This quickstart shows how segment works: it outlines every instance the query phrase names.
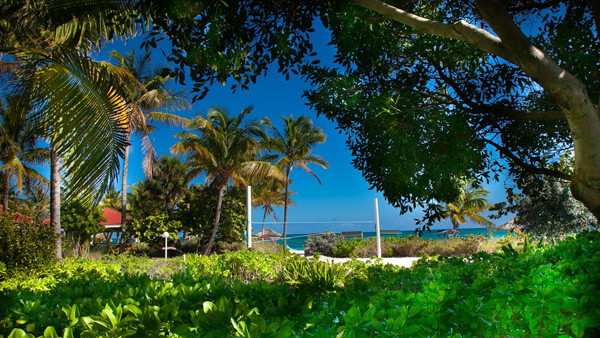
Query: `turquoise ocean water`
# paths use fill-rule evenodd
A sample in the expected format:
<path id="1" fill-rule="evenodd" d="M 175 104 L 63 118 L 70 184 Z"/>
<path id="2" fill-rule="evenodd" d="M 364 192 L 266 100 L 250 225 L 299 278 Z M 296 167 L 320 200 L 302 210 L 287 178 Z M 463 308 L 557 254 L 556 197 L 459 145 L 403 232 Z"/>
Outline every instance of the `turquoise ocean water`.
<path id="1" fill-rule="evenodd" d="M 473 228 L 469 229 L 459 229 L 458 237 L 465 237 L 472 234 L 476 236 L 481 234 L 487 237 L 499 238 L 507 235 L 508 231 L 503 231 L 499 230 L 495 231 L 491 231 L 484 228 Z M 304 250 L 303 245 L 308 238 L 308 234 L 290 234 L 288 237 L 287 244 L 291 249 L 298 250 Z M 433 233 L 437 230 L 432 230 L 432 232 L 424 231 L 421 238 L 435 240 L 440 238 L 437 234 Z M 382 238 L 389 237 L 404 237 L 412 235 L 416 235 L 414 231 L 402 231 L 401 234 L 395 235 L 382 235 Z M 363 237 L 368 238 L 377 236 L 375 232 L 363 232 Z M 277 244 L 282 244 L 282 240 L 278 240 Z"/>

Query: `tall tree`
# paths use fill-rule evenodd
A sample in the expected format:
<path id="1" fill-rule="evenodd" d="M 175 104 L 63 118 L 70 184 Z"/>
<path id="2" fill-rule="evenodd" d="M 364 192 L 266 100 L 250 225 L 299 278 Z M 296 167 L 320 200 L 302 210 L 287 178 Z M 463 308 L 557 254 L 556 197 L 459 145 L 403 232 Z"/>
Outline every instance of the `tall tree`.
<path id="1" fill-rule="evenodd" d="M 289 1 L 268 5 L 260 0 L 232 1 L 207 2 L 200 6 L 189 2 L 151 1 L 157 24 L 173 41 L 174 50 L 171 59 L 179 64 L 178 74 L 183 75 L 188 66 L 200 96 L 205 94 L 207 85 L 232 79 L 245 88 L 276 61 L 282 73 L 304 71 L 316 88 L 306 94 L 314 108 L 336 122 L 349 136 L 348 143 L 355 157 L 354 164 L 377 190 L 383 191 L 386 198 L 403 212 L 430 201 L 451 201 L 460 193 L 453 183 L 457 176 L 479 181 L 495 177 L 502 166 L 491 151 L 506 159 L 511 174 L 555 177 L 569 181 L 572 192 L 598 218 L 600 214 L 600 118 L 595 97 L 600 97 L 597 61 L 600 57 L 599 36 L 600 8 L 595 1 L 514 0 L 434 1 L 384 1 L 376 0 L 334 1 Z M 332 44 L 338 48 L 334 67 L 302 67 L 303 61 L 313 61 L 309 34 L 316 16 L 332 33 Z M 553 165 L 566 146 L 575 150 L 575 172 L 571 174 L 556 170 Z"/>
<path id="2" fill-rule="evenodd" d="M 36 147 L 37 142 L 40 137 L 40 130 L 36 126 L 32 124 L 29 118 L 30 108 L 29 102 L 26 97 L 14 96 L 8 96 L 6 99 L 6 104 L 0 99 L 0 159 L 3 165 L 0 168 L 4 173 L 4 190 L 3 207 L 5 212 L 9 213 L 9 193 L 11 190 L 11 184 L 14 178 L 16 181 L 16 190 L 21 192 L 25 177 L 33 181 L 45 184 L 48 184 L 48 180 L 30 166 L 31 164 L 38 165 L 47 163 L 49 158 L 49 152 L 45 149 Z"/>
<path id="3" fill-rule="evenodd" d="M 265 137 L 264 132 L 259 124 L 251 120 L 246 122 L 245 118 L 252 112 L 252 107 L 247 107 L 237 116 L 232 116 L 225 108 L 216 107 L 209 110 L 206 117 L 198 116 L 188 121 L 185 126 L 192 131 L 179 133 L 174 136 L 180 140 L 170 149 L 175 155 L 187 155 L 187 162 L 190 167 L 189 177 L 196 177 L 205 172 L 211 188 L 217 191 L 217 205 L 211 234 L 208 242 L 204 248 L 203 254 L 207 255 L 211 252 L 219 226 L 224 191 L 230 181 L 240 185 L 247 185 L 252 178 L 265 177 L 283 179 L 281 172 L 277 167 L 270 163 L 256 160 L 260 147 L 259 141 L 254 137 Z"/>
<path id="4" fill-rule="evenodd" d="M 278 221 L 278 218 L 274 211 L 274 207 L 280 207 L 285 205 L 285 183 L 274 180 L 257 180 L 252 185 L 252 207 L 263 207 L 263 215 L 262 232 L 265 228 L 266 218 L 269 214 L 273 216 L 273 221 Z M 288 205 L 295 206 L 294 202 L 290 200 Z M 290 194 L 294 194 L 296 192 L 291 190 Z"/>
<path id="5" fill-rule="evenodd" d="M 119 69 L 114 70 L 116 74 L 121 74 L 122 83 L 119 91 L 127 103 L 130 109 L 129 123 L 126 138 L 128 144 L 125 148 L 123 162 L 122 191 L 126 192 L 128 188 L 127 181 L 131 134 L 135 133 L 141 138 L 145 155 L 143 162 L 143 168 L 147 178 L 153 178 L 153 169 L 156 165 L 158 158 L 148 135 L 156 129 L 148 123 L 152 121 L 158 121 L 174 125 L 181 125 L 183 121 L 182 117 L 164 112 L 191 108 L 189 102 L 179 95 L 169 90 L 167 83 L 169 79 L 170 69 L 165 67 L 155 67 L 152 63 L 151 53 L 146 53 L 136 56 L 135 50 L 131 50 L 125 56 L 116 51 L 111 52 L 112 59 L 116 61 L 116 65 Z M 125 227 L 127 210 L 127 194 L 123 192 L 121 206 L 121 226 Z"/>
<path id="6" fill-rule="evenodd" d="M 104 0 L 93 2 L 75 0 L 58 2 L 41 0 L 25 1 L 16 0 L 0 3 L 3 21 L 3 27 L 0 33 L 0 52 L 9 55 L 8 64 L 3 61 L 3 70 L 11 69 L 16 78 L 14 92 L 30 93 L 35 114 L 31 117 L 45 129 L 55 155 L 52 160 L 51 218 L 56 230 L 60 230 L 59 174 L 58 167 L 59 155 L 65 158 L 65 174 L 69 176 L 69 197 L 83 195 L 88 202 L 94 196 L 97 200 L 118 174 L 119 160 L 127 143 L 124 137 L 127 125 L 128 107 L 112 86 L 110 75 L 90 59 L 89 53 L 116 35 L 122 36 L 134 33 L 148 18 L 134 15 L 135 0 Z M 57 236 L 57 258 L 61 257 L 59 236 Z"/>
<path id="7" fill-rule="evenodd" d="M 313 126 L 312 121 L 305 116 L 301 116 L 295 119 L 291 114 L 289 118 L 283 117 L 284 127 L 282 132 L 273 126 L 271 122 L 268 118 L 263 118 L 262 123 L 271 131 L 271 136 L 265 141 L 266 149 L 274 153 L 270 157 L 274 159 L 278 157 L 277 165 L 284 170 L 285 176 L 284 209 L 283 244 L 284 250 L 287 250 L 286 242 L 287 234 L 288 209 L 290 204 L 290 177 L 292 169 L 297 166 L 303 169 L 317 180 L 321 184 L 319 178 L 308 168 L 307 164 L 316 164 L 325 169 L 329 166 L 328 162 L 317 155 L 311 155 L 313 148 L 317 145 L 326 141 L 326 137 L 321 128 Z"/>

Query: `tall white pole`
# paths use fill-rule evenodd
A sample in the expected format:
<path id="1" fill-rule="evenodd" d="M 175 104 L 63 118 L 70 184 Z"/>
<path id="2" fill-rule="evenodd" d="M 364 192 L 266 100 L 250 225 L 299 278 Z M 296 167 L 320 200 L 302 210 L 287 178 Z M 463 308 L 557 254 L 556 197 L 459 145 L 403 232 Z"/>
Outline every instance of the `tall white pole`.
<path id="1" fill-rule="evenodd" d="M 252 240 L 251 213 L 252 207 L 251 200 L 252 202 L 251 193 L 251 186 L 247 186 L 247 247 L 249 250 L 252 246 Z"/>
<path id="2" fill-rule="evenodd" d="M 375 209 L 375 225 L 376 231 L 377 251 L 377 257 L 380 258 L 382 257 L 381 246 L 380 228 L 379 217 L 378 204 L 378 200 L 376 197 L 374 201 Z"/>

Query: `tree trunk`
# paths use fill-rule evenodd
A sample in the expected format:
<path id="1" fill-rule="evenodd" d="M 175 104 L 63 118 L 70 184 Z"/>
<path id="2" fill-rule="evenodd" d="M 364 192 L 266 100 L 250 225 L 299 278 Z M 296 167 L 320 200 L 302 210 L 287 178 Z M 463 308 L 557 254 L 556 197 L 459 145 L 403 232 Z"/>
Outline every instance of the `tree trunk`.
<path id="1" fill-rule="evenodd" d="M 222 185 L 219 189 L 215 218 L 212 231 L 211 236 L 208 243 L 203 252 L 203 255 L 209 255 L 212 249 L 214 242 L 218 229 L 220 218 L 222 204 L 224 192 L 226 185 Z"/>
<path id="2" fill-rule="evenodd" d="M 262 233 L 264 233 L 266 219 L 267 213 L 267 208 L 265 205 L 263 219 L 262 229 Z"/>
<path id="3" fill-rule="evenodd" d="M 285 186 L 284 207 L 284 214 L 283 237 L 283 251 L 287 251 L 287 240 L 286 242 L 287 234 L 287 222 L 288 218 L 289 196 L 289 180 L 291 168 L 291 164 L 286 165 L 286 179 Z"/>
<path id="4" fill-rule="evenodd" d="M 127 212 L 126 208 L 127 204 L 127 186 L 128 164 L 130 147 L 129 143 L 131 138 L 131 133 L 127 133 L 126 140 L 128 144 L 125 148 L 123 162 L 123 166 L 122 187 L 121 192 L 122 196 L 121 201 L 121 231 L 123 232 L 125 228 Z M 121 236 L 121 240 L 119 252 L 124 252 L 125 248 L 125 242 L 122 240 L 127 236 Z"/>
<path id="5" fill-rule="evenodd" d="M 529 40 L 514 21 L 501 2 L 497 0 L 476 0 L 481 14 L 501 40 L 503 45 L 513 54 L 518 61 L 516 65 L 543 88 L 554 102 L 565 113 L 574 143 L 575 159 L 575 177 L 571 182 L 571 190 L 574 197 L 580 201 L 593 213 L 596 218 L 600 220 L 600 136 L 600 114 L 588 95 L 586 85 L 549 57 Z"/>
<path id="6" fill-rule="evenodd" d="M 56 236 L 55 245 L 56 248 L 55 259 L 62 259 L 61 238 L 60 211 L 60 186 L 61 182 L 60 169 L 60 159 L 53 144 L 51 147 L 51 177 L 50 216 L 51 224 L 54 228 Z"/>
<path id="7" fill-rule="evenodd" d="M 476 0 L 477 10 L 497 36 L 493 35 L 485 30 L 471 25 L 462 20 L 452 24 L 446 24 L 420 17 L 378 0 L 354 0 L 355 4 L 378 12 L 391 19 L 412 27 L 423 33 L 464 41 L 481 50 L 498 56 L 515 65 L 544 89 L 552 100 L 565 114 L 573 137 L 575 154 L 575 176 L 570 185 L 573 196 L 588 208 L 600 223 L 600 136 L 600 114 L 588 94 L 585 84 L 549 57 L 529 40 L 507 11 L 501 0 Z"/>
<path id="8" fill-rule="evenodd" d="M 7 216 L 9 213 L 8 205 L 9 203 L 9 193 L 10 187 L 11 175 L 10 170 L 7 169 L 5 172 L 5 183 L 3 201 L 3 206 L 4 212 Z"/>

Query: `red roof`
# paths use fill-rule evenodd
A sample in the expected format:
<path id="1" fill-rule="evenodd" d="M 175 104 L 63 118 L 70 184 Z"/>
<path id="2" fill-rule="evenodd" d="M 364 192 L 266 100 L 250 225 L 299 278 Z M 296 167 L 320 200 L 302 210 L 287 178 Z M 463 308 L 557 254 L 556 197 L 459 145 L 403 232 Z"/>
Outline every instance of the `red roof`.
<path id="1" fill-rule="evenodd" d="M 103 217 L 107 220 L 103 222 L 100 222 L 100 225 L 106 226 L 109 225 L 120 225 L 121 223 L 121 212 L 115 210 L 110 208 L 103 208 Z M 50 219 L 46 219 L 41 223 L 44 224 L 50 224 Z"/>
<path id="2" fill-rule="evenodd" d="M 106 220 L 105 222 L 100 222 L 100 225 L 105 225 L 103 226 L 110 225 L 120 225 L 121 223 L 121 212 L 115 210 L 110 208 L 103 208 L 103 217 L 107 219 Z"/>
<path id="3" fill-rule="evenodd" d="M 24 221 L 32 222 L 32 219 L 29 217 L 18 212 L 12 212 L 15 216 L 16 214 L 16 219 L 13 219 L 17 222 L 20 223 Z M 4 214 L 3 206 L 1 204 L 0 207 L 0 213 Z M 11 212 L 10 209 L 9 212 Z"/>

